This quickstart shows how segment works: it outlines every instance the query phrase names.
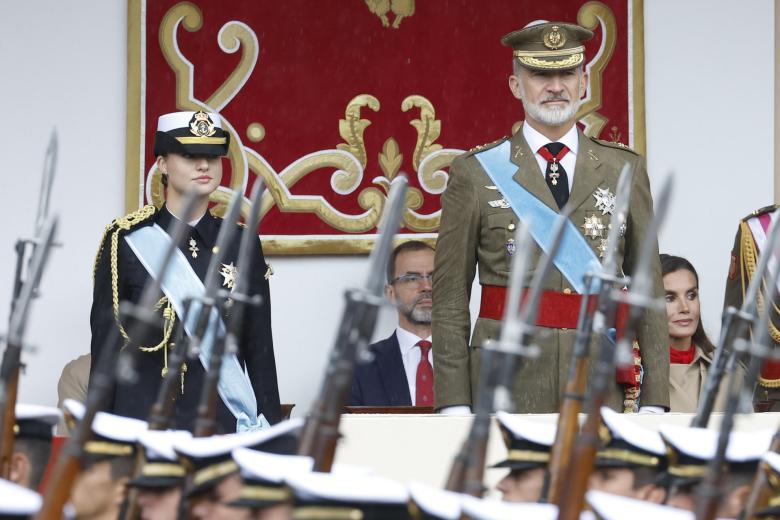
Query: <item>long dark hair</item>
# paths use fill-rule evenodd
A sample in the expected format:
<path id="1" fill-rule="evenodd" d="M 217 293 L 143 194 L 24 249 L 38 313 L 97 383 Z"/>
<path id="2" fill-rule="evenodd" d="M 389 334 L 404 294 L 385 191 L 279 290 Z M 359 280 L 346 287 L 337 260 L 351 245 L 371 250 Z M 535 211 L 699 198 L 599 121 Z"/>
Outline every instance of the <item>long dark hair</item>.
<path id="1" fill-rule="evenodd" d="M 699 278 L 697 272 L 691 263 L 686 259 L 682 257 L 665 254 L 661 254 L 660 257 L 662 276 L 681 270 L 686 270 L 693 274 L 698 288 L 699 283 Z M 713 344 L 707 336 L 704 330 L 700 313 L 698 324 L 692 338 L 694 344 L 700 347 L 705 353 L 710 354 L 714 353 L 715 348 Z"/>

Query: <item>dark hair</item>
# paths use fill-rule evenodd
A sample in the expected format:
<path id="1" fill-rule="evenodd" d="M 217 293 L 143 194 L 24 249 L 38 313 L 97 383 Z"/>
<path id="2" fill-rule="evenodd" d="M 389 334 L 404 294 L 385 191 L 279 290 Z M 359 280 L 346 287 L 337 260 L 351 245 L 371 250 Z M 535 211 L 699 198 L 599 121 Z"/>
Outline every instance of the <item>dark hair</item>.
<path id="1" fill-rule="evenodd" d="M 681 270 L 686 270 L 693 274 L 698 288 L 699 278 L 697 272 L 691 263 L 686 259 L 682 257 L 665 254 L 660 254 L 660 259 L 662 276 Z M 698 324 L 692 338 L 694 344 L 700 347 L 705 353 L 710 354 L 714 353 L 715 348 L 713 344 L 707 336 L 702 323 L 701 315 L 700 314 Z"/>
<path id="2" fill-rule="evenodd" d="M 22 453 L 28 458 L 31 467 L 30 472 L 30 487 L 34 489 L 39 488 L 51 454 L 51 441 L 34 438 L 19 438 L 14 441 L 14 450 Z"/>
<path id="3" fill-rule="evenodd" d="M 395 277 L 395 266 L 397 257 L 402 253 L 418 251 L 427 249 L 432 251 L 436 251 L 433 247 L 426 243 L 418 240 L 410 240 L 400 244 L 394 248 L 388 260 L 387 267 L 387 283 L 390 284 Z"/>

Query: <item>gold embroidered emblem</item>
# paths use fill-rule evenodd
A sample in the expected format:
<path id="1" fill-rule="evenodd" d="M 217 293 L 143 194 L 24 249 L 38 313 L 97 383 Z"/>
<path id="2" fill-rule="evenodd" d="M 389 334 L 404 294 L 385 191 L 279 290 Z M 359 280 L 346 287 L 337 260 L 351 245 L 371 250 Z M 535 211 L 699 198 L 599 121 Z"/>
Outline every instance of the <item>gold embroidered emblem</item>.
<path id="1" fill-rule="evenodd" d="M 194 238 L 190 238 L 189 243 L 189 248 L 188 248 L 191 253 L 192 258 L 197 258 L 199 250 L 196 240 Z"/>
<path id="2" fill-rule="evenodd" d="M 365 2 L 371 12 L 380 18 L 383 26 L 398 29 L 403 18 L 413 16 L 415 12 L 415 0 L 365 0 Z M 391 24 L 387 15 L 391 11 L 396 16 Z"/>
<path id="3" fill-rule="evenodd" d="M 566 42 L 566 38 L 564 34 L 560 30 L 559 26 L 554 25 L 549 32 L 546 33 L 543 37 L 543 42 L 545 46 L 552 50 L 556 50 L 563 46 Z"/>
<path id="4" fill-rule="evenodd" d="M 199 111 L 195 113 L 190 121 L 190 132 L 197 137 L 206 137 L 213 136 L 216 132 L 215 126 L 208 114 L 202 111 Z"/>
<path id="5" fill-rule="evenodd" d="M 235 267 L 232 262 L 229 264 L 222 264 L 222 269 L 221 267 L 220 273 L 223 277 L 223 286 L 225 286 L 232 291 L 235 285 L 236 279 L 238 275 L 238 270 L 236 266 Z"/>

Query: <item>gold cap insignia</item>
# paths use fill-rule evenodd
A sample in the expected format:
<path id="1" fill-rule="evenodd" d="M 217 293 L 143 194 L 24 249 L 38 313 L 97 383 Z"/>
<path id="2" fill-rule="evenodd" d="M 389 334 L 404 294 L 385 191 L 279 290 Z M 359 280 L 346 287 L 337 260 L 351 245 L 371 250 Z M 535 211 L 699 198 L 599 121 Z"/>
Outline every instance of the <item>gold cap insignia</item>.
<path id="1" fill-rule="evenodd" d="M 566 42 L 565 34 L 560 31 L 560 27 L 556 25 L 553 25 L 550 31 L 543 35 L 543 42 L 546 47 L 552 50 L 556 50 L 563 46 Z"/>
<path id="2" fill-rule="evenodd" d="M 200 137 L 208 137 L 213 136 L 216 132 L 215 126 L 208 114 L 202 111 L 198 111 L 193 116 L 190 122 L 190 132 L 194 135 Z"/>

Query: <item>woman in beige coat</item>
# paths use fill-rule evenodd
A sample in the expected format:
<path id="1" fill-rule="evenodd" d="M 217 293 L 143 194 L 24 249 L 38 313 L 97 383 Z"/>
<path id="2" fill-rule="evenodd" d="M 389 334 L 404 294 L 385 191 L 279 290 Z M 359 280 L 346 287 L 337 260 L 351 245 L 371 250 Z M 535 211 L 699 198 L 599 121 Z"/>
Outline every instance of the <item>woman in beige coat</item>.
<path id="1" fill-rule="evenodd" d="M 700 394 L 714 353 L 714 346 L 708 338 L 701 323 L 698 275 L 690 262 L 682 257 L 660 254 L 666 304 L 670 346 L 670 403 L 672 412 L 695 412 Z M 716 400 L 716 409 L 722 408 L 722 395 Z"/>

